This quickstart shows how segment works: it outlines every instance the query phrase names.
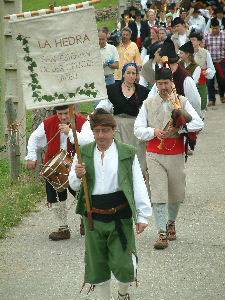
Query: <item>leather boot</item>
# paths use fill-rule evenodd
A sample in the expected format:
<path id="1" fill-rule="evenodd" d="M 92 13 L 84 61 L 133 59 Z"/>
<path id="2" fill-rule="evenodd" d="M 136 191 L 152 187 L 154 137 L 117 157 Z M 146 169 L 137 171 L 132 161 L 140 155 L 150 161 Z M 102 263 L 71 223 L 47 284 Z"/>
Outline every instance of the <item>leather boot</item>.
<path id="1" fill-rule="evenodd" d="M 158 250 L 162 250 L 168 247 L 168 242 L 167 235 L 163 233 L 160 233 L 159 236 L 158 240 L 155 242 L 154 247 L 154 248 Z"/>
<path id="2" fill-rule="evenodd" d="M 54 240 L 52 241 L 57 241 L 61 240 L 70 239 L 70 229 L 69 231 L 68 227 L 66 228 L 59 228 L 58 231 L 54 232 L 53 232 L 49 235 L 49 239 Z"/>

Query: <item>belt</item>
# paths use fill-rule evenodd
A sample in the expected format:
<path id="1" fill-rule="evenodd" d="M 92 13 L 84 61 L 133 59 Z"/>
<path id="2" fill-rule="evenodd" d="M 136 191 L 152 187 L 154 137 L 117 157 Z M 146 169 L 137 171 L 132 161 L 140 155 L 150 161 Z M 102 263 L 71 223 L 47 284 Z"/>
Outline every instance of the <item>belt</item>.
<path id="1" fill-rule="evenodd" d="M 122 204 L 121 204 L 113 208 L 107 209 L 100 209 L 93 207 L 91 209 L 91 213 L 94 213 L 106 215 L 113 215 L 117 213 L 117 212 L 123 208 L 125 208 L 128 204 L 129 203 L 124 203 Z"/>

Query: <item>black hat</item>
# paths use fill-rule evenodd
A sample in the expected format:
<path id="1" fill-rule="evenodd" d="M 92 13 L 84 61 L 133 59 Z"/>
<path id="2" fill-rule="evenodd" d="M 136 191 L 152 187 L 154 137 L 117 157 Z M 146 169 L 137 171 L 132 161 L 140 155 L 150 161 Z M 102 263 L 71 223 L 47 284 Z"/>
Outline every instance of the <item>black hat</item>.
<path id="1" fill-rule="evenodd" d="M 192 38 L 197 38 L 198 41 L 202 41 L 203 39 L 203 35 L 195 31 L 191 31 L 190 36 L 189 34 L 189 39 Z"/>
<path id="2" fill-rule="evenodd" d="M 161 47 L 161 44 L 157 42 L 153 43 L 149 48 L 148 51 L 149 55 L 149 59 L 153 59 L 156 51 Z"/>
<path id="3" fill-rule="evenodd" d="M 163 43 L 161 46 L 161 48 L 160 53 L 159 53 L 161 57 L 166 56 L 168 57 L 168 63 L 175 63 L 179 60 L 179 56 L 177 54 L 175 50 L 175 47 L 173 42 L 169 36 Z"/>
<path id="4" fill-rule="evenodd" d="M 219 22 L 217 18 L 212 18 L 211 21 L 210 27 L 218 27 L 219 26 Z"/>
<path id="5" fill-rule="evenodd" d="M 172 27 L 174 27 L 179 24 L 185 24 L 185 22 L 181 17 L 178 17 L 174 18 L 174 19 L 171 24 Z"/>
<path id="6" fill-rule="evenodd" d="M 158 80 L 164 80 L 168 79 L 171 80 L 173 79 L 172 72 L 170 68 L 163 67 L 159 68 L 157 64 L 156 66 L 155 71 L 155 78 L 156 82 Z"/>
<path id="7" fill-rule="evenodd" d="M 193 45 L 191 41 L 189 41 L 187 42 L 180 47 L 179 50 L 180 50 L 186 53 L 194 54 L 194 49 Z"/>

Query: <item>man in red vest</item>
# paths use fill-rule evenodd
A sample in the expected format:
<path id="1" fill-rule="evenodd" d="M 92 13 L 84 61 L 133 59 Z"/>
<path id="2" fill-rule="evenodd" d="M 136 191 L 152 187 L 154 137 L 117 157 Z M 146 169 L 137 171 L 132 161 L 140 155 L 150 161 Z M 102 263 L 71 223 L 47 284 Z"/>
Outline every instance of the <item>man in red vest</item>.
<path id="1" fill-rule="evenodd" d="M 199 116 L 190 103 L 187 98 L 175 94 L 173 90 L 172 71 L 168 68 L 163 67 L 156 70 L 155 78 L 158 91 L 158 95 L 148 97 L 143 103 L 134 125 L 134 133 L 138 139 L 142 140 L 147 142 L 147 152 L 146 156 L 151 194 L 151 200 L 159 236 L 154 245 L 154 249 L 163 249 L 168 247 L 168 240 L 176 240 L 175 221 L 178 214 L 179 208 L 185 197 L 185 191 L 184 154 L 185 150 L 184 143 L 184 133 L 198 131 L 202 129 L 204 124 Z M 176 114 L 182 113 L 182 118 L 175 120 L 171 118 Z"/>
<path id="2" fill-rule="evenodd" d="M 57 113 L 45 119 L 31 135 L 29 139 L 27 147 L 28 153 L 25 159 L 27 160 L 27 167 L 30 169 L 35 169 L 37 165 L 37 150 L 40 148 L 46 148 L 44 162 L 46 163 L 58 153 L 61 149 L 66 150 L 73 158 L 74 154 L 74 140 L 72 130 L 70 127 L 70 119 L 69 106 L 67 105 L 54 107 Z M 67 222 L 67 211 L 66 207 L 67 189 L 62 192 L 57 192 L 51 184 L 46 180 L 46 190 L 48 207 L 53 209 L 55 215 L 59 222 L 59 231 L 53 232 L 49 235 L 49 239 L 56 241 L 70 238 L 70 231 Z M 80 114 L 76 114 L 75 119 L 78 137 L 78 141 L 81 145 L 93 141 L 92 132 L 88 130 L 89 124 L 84 116 Z M 76 194 L 69 188 L 70 193 L 74 195 Z M 82 132 L 81 131 L 82 126 L 87 129 Z"/>

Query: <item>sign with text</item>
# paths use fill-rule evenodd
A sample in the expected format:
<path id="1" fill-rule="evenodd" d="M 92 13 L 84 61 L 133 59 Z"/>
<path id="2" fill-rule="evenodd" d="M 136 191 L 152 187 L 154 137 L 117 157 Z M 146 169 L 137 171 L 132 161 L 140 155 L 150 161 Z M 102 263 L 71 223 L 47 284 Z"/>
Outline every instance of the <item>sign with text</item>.
<path id="1" fill-rule="evenodd" d="M 27 109 L 33 109 L 89 101 L 94 99 L 99 100 L 107 98 L 107 96 L 101 57 L 98 40 L 98 36 L 93 6 L 75 11 L 64 12 L 12 21 L 11 24 L 16 47 L 20 85 L 22 86 L 23 97 Z"/>

